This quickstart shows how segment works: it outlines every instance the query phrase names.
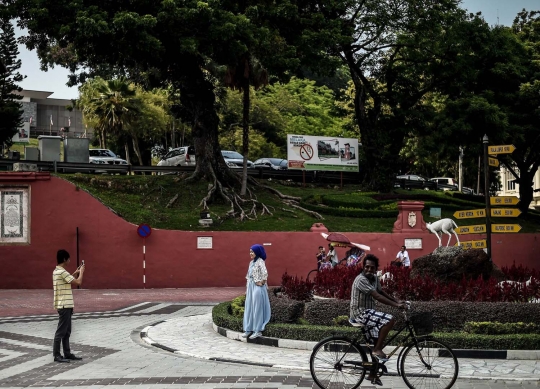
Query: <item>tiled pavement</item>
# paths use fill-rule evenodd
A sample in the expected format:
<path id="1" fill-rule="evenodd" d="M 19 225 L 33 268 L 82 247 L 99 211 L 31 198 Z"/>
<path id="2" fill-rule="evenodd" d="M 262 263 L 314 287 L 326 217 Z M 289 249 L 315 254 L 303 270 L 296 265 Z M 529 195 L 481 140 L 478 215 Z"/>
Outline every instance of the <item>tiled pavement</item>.
<path id="1" fill-rule="evenodd" d="M 141 385 L 141 388 L 163 389 L 174 388 L 224 388 L 267 388 L 286 389 L 310 387 L 314 386 L 308 371 L 288 368 L 272 368 L 243 364 L 220 362 L 167 352 L 142 343 L 139 334 L 142 329 L 154 323 L 165 320 L 163 324 L 173 331 L 171 338 L 175 339 L 180 334 L 189 334 L 196 325 L 196 319 L 207 320 L 211 306 L 178 303 L 140 304 L 145 300 L 133 302 L 138 305 L 132 308 L 121 305 L 123 309 L 117 312 L 86 314 L 76 312 L 73 324 L 72 351 L 84 357 L 83 361 L 66 364 L 57 364 L 52 361 L 51 344 L 56 324 L 56 316 L 14 317 L 13 311 L 3 308 L 0 323 L 0 388 L 47 387 L 79 388 L 83 387 L 119 389 L 126 386 Z M 201 322 L 205 337 L 214 337 L 211 343 L 216 349 L 219 343 L 229 348 L 232 352 L 223 354 L 230 359 L 235 355 L 237 346 L 244 347 L 244 356 L 250 359 L 277 351 L 267 347 L 237 342 L 216 335 L 208 325 Z M 516 387 L 537 388 L 538 381 L 479 380 L 459 379 L 454 388 L 465 389 L 512 388 Z M 405 384 L 398 377 L 383 377 L 384 388 L 405 388 Z M 204 342 L 196 342 L 182 346 L 185 352 L 194 354 L 210 346 Z M 289 353 L 299 350 L 286 350 L 283 358 L 296 359 Z M 516 378 L 518 371 L 508 371 L 507 378 Z M 76 296 L 76 306 L 80 301 L 81 295 Z M 160 331 L 166 328 L 158 326 L 153 328 Z M 0 290 L 0 302 L 4 295 Z"/>

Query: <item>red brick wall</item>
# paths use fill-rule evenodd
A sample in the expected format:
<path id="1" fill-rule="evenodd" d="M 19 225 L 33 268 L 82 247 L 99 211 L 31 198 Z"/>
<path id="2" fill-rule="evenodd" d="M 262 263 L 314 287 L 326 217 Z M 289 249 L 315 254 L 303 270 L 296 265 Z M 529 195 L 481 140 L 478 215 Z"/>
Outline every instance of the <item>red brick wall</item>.
<path id="1" fill-rule="evenodd" d="M 83 288 L 143 288 L 143 264 L 142 239 L 136 235 L 136 225 L 129 223 L 117 216 L 92 196 L 61 179 L 53 177 L 47 181 L 27 181 L 31 188 L 31 244 L 23 246 L 0 245 L 0 259 L 2 270 L 0 288 L 51 288 L 51 272 L 56 264 L 55 254 L 58 249 L 64 248 L 70 252 L 72 260 L 69 270 L 75 270 L 76 256 L 76 228 L 79 227 L 80 260 L 84 259 L 87 266 Z M 199 232 L 154 230 L 152 234 L 146 241 L 146 288 L 204 287 L 217 286 L 242 286 L 249 261 L 249 247 L 255 243 L 271 243 L 266 248 L 268 256 L 267 265 L 270 275 L 269 284 L 278 285 L 284 271 L 305 277 L 310 270 L 316 267 L 315 254 L 319 245 L 326 245 L 326 241 L 318 233 L 306 232 L 221 232 L 203 231 Z M 510 265 L 514 262 L 539 269 L 540 234 L 507 234 L 493 236 L 493 259 L 499 266 Z M 437 239 L 432 235 L 419 233 L 415 235 L 371 233 L 346 233 L 351 241 L 371 245 L 371 252 L 379 256 L 384 264 L 394 258 L 405 238 L 423 238 L 423 250 L 408 250 L 412 259 L 431 252 L 437 245 Z M 196 249 L 198 236 L 213 236 L 213 250 L 200 250 Z M 0 175 L 0 184 L 9 185 L 5 173 Z M 337 248 L 341 258 L 344 254 L 345 248 Z M 466 239 L 481 239 L 473 235 Z"/>

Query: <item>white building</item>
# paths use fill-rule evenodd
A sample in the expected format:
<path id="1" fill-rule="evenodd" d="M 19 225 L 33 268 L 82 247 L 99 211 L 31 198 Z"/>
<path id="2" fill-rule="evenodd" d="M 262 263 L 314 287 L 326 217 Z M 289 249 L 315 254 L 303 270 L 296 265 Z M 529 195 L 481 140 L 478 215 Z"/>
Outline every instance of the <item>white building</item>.
<path id="1" fill-rule="evenodd" d="M 500 175 L 501 183 L 500 189 L 497 193 L 497 196 L 514 196 L 519 197 L 519 185 L 515 178 L 509 170 L 501 166 L 499 171 Z M 533 200 L 530 205 L 529 208 L 540 210 L 540 191 L 533 193 Z M 533 190 L 540 190 L 540 168 L 536 173 L 533 180 Z M 519 175 L 519 170 L 515 169 L 517 175 Z"/>

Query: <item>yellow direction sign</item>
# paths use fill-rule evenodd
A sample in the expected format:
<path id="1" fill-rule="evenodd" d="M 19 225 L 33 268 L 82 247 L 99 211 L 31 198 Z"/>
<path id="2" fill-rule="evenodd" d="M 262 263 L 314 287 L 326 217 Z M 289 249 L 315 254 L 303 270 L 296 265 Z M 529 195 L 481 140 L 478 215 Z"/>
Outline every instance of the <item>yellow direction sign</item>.
<path id="1" fill-rule="evenodd" d="M 485 240 L 480 240 L 468 241 L 460 242 L 460 246 L 464 249 L 472 249 L 470 248 L 479 249 L 486 248 L 487 246 L 486 240 L 484 239 Z M 459 245 L 456 242 L 455 246 Z"/>
<path id="2" fill-rule="evenodd" d="M 491 209 L 491 216 L 494 217 L 515 217 L 519 216 L 522 212 L 518 209 L 502 208 L 494 208 L 496 209 Z"/>
<path id="3" fill-rule="evenodd" d="M 522 227 L 518 224 L 492 224 L 492 232 L 495 233 L 516 233 L 520 231 Z"/>
<path id="4" fill-rule="evenodd" d="M 490 166 L 497 167 L 499 166 L 499 160 L 495 158 L 488 157 L 488 162 Z"/>
<path id="5" fill-rule="evenodd" d="M 498 145 L 494 146 L 488 146 L 488 154 L 490 155 L 505 154 L 510 154 L 516 149 L 514 145 Z"/>
<path id="6" fill-rule="evenodd" d="M 477 225 L 465 226 L 459 227 L 455 229 L 456 233 L 461 234 L 485 233 L 487 229 L 485 224 L 483 225 Z"/>
<path id="7" fill-rule="evenodd" d="M 486 215 L 485 209 L 477 209 L 475 210 L 456 211 L 453 215 L 455 218 L 459 219 L 476 218 L 485 217 Z"/>
<path id="8" fill-rule="evenodd" d="M 498 197 L 490 197 L 490 204 L 493 205 L 515 205 L 519 203 L 519 198 L 514 196 L 502 196 Z"/>

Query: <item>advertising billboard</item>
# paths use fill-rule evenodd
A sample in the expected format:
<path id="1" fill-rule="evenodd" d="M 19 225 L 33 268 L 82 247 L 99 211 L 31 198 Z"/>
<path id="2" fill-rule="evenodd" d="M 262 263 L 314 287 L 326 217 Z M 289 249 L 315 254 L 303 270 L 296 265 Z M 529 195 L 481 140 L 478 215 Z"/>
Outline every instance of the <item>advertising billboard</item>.
<path id="1" fill-rule="evenodd" d="M 287 134 L 287 156 L 289 169 L 304 170 L 358 172 L 359 171 L 358 156 L 358 139 L 318 136 L 297 135 Z"/>

